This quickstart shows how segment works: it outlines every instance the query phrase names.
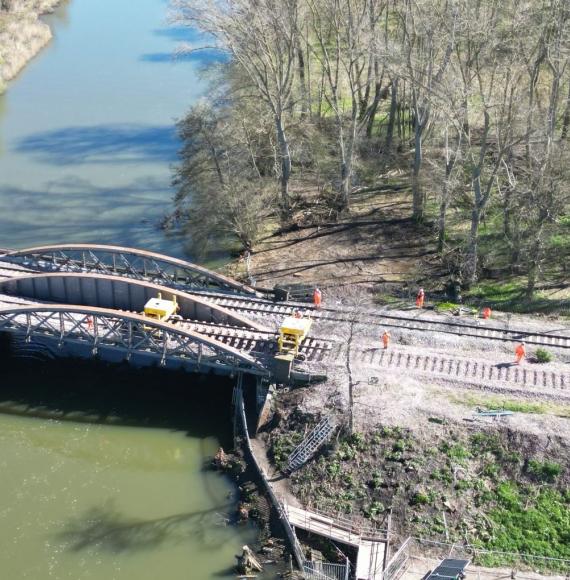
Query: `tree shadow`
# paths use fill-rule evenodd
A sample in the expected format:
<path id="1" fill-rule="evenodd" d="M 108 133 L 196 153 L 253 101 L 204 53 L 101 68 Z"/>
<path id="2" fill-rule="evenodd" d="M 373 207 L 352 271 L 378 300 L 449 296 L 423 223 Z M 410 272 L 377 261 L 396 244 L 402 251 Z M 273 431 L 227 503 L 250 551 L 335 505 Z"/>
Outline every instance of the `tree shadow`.
<path id="1" fill-rule="evenodd" d="M 197 29 L 183 26 L 173 26 L 171 27 L 167 27 L 156 29 L 152 32 L 157 36 L 166 38 L 178 42 L 189 42 L 204 41 L 208 36 Z"/>
<path id="2" fill-rule="evenodd" d="M 85 126 L 71 127 L 37 133 L 23 138 L 16 145 L 16 152 L 34 156 L 40 162 L 60 166 L 79 164 L 111 164 L 153 162 L 173 162 L 176 158 L 179 143 L 174 126 L 157 126 L 138 124 L 115 124 L 111 125 Z"/>
<path id="3" fill-rule="evenodd" d="M 170 63 L 174 64 L 179 63 L 195 62 L 204 65 L 227 62 L 229 58 L 226 54 L 214 49 L 203 49 L 203 50 L 163 52 L 143 54 L 139 59 L 144 62 L 155 63 Z"/>
<path id="4" fill-rule="evenodd" d="M 23 247 L 65 241 L 72 243 L 95 242 L 119 243 L 125 246 L 144 247 L 158 251 L 167 251 L 172 254 L 183 258 L 182 237 L 178 232 L 165 232 L 158 227 L 172 193 L 169 186 L 169 176 L 146 175 L 139 172 L 139 177 L 120 185 L 100 186 L 77 175 L 65 175 L 56 180 L 46 181 L 41 188 L 27 188 L 12 184 L 0 184 L 0 206 L 5 199 L 11 211 L 0 213 L 0 245 L 8 247 Z"/>
<path id="5" fill-rule="evenodd" d="M 78 552 L 95 548 L 101 551 L 115 554 L 150 550 L 166 544 L 179 544 L 186 541 L 191 537 L 198 541 L 205 547 L 216 548 L 219 544 L 219 538 L 214 538 L 210 532 L 213 527 L 225 528 L 230 518 L 231 503 L 210 509 L 147 520 L 132 518 L 120 514 L 111 501 L 102 506 L 92 508 L 79 517 L 68 521 L 63 530 L 57 534 L 57 538 L 69 551 Z"/>

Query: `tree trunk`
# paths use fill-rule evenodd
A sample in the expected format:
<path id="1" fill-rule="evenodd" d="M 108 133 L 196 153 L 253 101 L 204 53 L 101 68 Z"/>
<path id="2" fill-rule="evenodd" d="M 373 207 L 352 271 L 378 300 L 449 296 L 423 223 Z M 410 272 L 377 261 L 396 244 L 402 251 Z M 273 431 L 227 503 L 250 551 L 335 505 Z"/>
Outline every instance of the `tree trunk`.
<path id="1" fill-rule="evenodd" d="M 444 181 L 440 205 L 439 219 L 438 224 L 438 243 L 437 252 L 442 253 L 446 237 L 446 215 L 448 206 L 449 192 L 449 181 L 447 175 Z"/>
<path id="2" fill-rule="evenodd" d="M 568 134 L 568 130 L 570 123 L 570 83 L 569 86 L 569 90 L 566 102 L 566 105 L 563 117 L 561 138 L 566 139 Z"/>
<path id="3" fill-rule="evenodd" d="M 412 218 L 417 222 L 422 222 L 424 218 L 425 207 L 423 194 L 419 178 L 422 161 L 422 127 L 417 117 L 415 122 L 414 149 L 414 159 L 412 177 L 413 211 Z"/>
<path id="4" fill-rule="evenodd" d="M 371 138 L 374 125 L 375 118 L 381 97 L 381 83 L 376 81 L 375 86 L 375 91 L 373 101 L 371 105 L 369 110 L 367 123 L 366 130 L 366 137 Z"/>
<path id="5" fill-rule="evenodd" d="M 465 274 L 464 279 L 468 286 L 474 284 L 477 280 L 478 254 L 478 234 L 481 215 L 481 208 L 477 205 L 472 209 L 471 225 L 468 248 L 466 256 L 465 266 L 464 270 Z"/>
<path id="6" fill-rule="evenodd" d="M 289 180 L 291 172 L 291 156 L 288 142 L 283 125 L 282 116 L 276 115 L 275 120 L 281 160 L 281 176 L 280 180 L 281 186 L 281 208 L 283 217 L 288 217 L 290 212 L 290 202 L 288 190 Z"/>
<path id="7" fill-rule="evenodd" d="M 302 120 L 308 113 L 310 115 L 309 105 L 307 95 L 308 95 L 307 86 L 305 75 L 305 61 L 303 52 L 300 45 L 297 50 L 298 58 L 298 70 L 300 87 L 301 99 L 301 116 Z"/>
<path id="8" fill-rule="evenodd" d="M 385 148 L 386 146 L 386 151 L 389 155 L 393 142 L 394 128 L 396 120 L 398 99 L 398 79 L 393 79 L 391 83 L 391 100 L 388 123 Z"/>

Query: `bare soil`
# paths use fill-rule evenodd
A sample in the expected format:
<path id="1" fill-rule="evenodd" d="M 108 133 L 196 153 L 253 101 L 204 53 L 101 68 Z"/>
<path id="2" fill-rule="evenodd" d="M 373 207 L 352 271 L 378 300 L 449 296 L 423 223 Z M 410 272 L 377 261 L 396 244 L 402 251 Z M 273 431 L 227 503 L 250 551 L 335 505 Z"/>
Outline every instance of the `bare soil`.
<path id="1" fill-rule="evenodd" d="M 320 225 L 312 225 L 314 214 L 319 211 L 318 204 L 297 213 L 294 217 L 294 224 L 288 232 L 269 235 L 257 244 L 252 258 L 251 273 L 260 286 L 272 287 L 276 284 L 318 284 L 324 288 L 347 284 L 370 285 L 382 283 L 400 283 L 421 278 L 423 270 L 432 271 L 436 269 L 435 248 L 428 228 L 420 228 L 410 220 L 411 208 L 408 195 L 403 193 L 407 186 L 402 183 L 387 178 L 388 184 L 354 194 L 354 200 L 350 213 L 336 221 L 326 220 Z"/>

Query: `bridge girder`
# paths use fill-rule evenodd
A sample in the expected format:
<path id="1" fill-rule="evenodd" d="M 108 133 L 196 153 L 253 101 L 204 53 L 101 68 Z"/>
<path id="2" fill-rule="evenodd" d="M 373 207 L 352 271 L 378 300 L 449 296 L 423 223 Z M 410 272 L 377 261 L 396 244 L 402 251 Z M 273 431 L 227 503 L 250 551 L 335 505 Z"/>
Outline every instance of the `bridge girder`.
<path id="1" fill-rule="evenodd" d="M 170 360 L 199 370 L 203 368 L 220 370 L 229 373 L 240 372 L 269 377 L 269 371 L 260 361 L 229 346 L 190 330 L 178 328 L 173 324 L 151 320 L 140 315 L 100 308 L 53 304 L 55 305 L 34 305 L 0 309 L 0 332 L 4 331 L 24 335 L 27 341 L 32 341 L 34 337 L 47 338 L 57 342 L 58 346 L 69 344 L 89 346 L 94 357 L 101 348 L 122 352 L 127 361 L 134 355 L 152 356 L 163 366 Z"/>
<path id="2" fill-rule="evenodd" d="M 92 273 L 127 277 L 139 280 L 144 280 L 175 288 L 206 290 L 255 296 L 257 290 L 247 285 L 193 263 L 161 254 L 140 249 L 109 245 L 79 244 L 63 244 L 61 245 L 50 245 L 7 251 L 0 259 L 8 262 L 20 264 L 42 271 L 55 272 L 69 272 Z"/>

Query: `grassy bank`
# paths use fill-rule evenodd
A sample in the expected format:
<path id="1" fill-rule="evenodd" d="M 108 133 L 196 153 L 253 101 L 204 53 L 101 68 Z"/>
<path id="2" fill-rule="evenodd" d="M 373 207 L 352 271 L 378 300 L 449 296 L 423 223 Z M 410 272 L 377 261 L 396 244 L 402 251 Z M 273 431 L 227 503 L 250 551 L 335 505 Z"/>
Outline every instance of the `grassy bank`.
<path id="1" fill-rule="evenodd" d="M 390 510 L 395 531 L 400 538 L 410 535 L 448 543 L 464 543 L 495 552 L 521 553 L 570 560 L 570 496 L 567 446 L 562 440 L 554 441 L 546 453 L 539 438 L 517 434 L 507 429 L 465 430 L 446 425 L 434 425 L 430 435 L 419 437 L 408 430 L 380 425 L 367 433 L 344 434 L 290 479 L 293 491 L 305 503 L 331 513 L 350 513 L 383 526 Z M 314 417 L 293 413 L 284 426 L 270 435 L 271 448 L 275 463 L 282 467 L 289 453 L 302 438 L 306 425 L 314 422 Z M 474 563 L 493 566 L 520 564 L 518 556 L 483 554 Z M 562 571 L 562 563 L 552 560 L 532 565 L 536 569 Z"/>

